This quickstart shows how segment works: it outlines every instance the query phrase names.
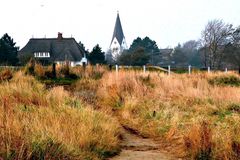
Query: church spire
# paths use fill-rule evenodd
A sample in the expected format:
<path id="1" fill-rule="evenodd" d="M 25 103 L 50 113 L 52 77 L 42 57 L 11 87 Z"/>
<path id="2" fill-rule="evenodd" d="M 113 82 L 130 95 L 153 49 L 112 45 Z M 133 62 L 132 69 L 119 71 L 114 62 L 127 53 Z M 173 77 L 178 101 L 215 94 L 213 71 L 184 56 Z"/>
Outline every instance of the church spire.
<path id="1" fill-rule="evenodd" d="M 124 35 L 120 19 L 119 12 L 118 10 L 117 12 L 117 16 L 116 20 L 113 34 L 111 44 L 116 36 L 117 41 L 118 39 L 119 44 L 121 44 L 124 38 Z"/>
<path id="2" fill-rule="evenodd" d="M 113 57 L 117 57 L 117 55 L 121 54 L 125 48 L 126 50 L 127 48 L 127 47 L 126 43 L 125 38 L 122 27 L 119 14 L 119 11 L 117 11 L 117 16 L 116 20 L 113 34 L 111 42 L 110 47 L 112 54 Z"/>

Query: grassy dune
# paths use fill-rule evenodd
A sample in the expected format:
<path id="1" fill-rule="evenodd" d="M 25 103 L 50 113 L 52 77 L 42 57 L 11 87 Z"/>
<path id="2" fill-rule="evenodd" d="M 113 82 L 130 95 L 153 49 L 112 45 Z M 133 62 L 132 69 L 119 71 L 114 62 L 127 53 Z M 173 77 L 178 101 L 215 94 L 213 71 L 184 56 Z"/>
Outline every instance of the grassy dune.
<path id="1" fill-rule="evenodd" d="M 175 153 L 182 157 L 189 157 L 192 159 L 240 159 L 240 88 L 231 86 L 224 82 L 224 85 L 217 85 L 210 83 L 215 79 L 219 79 L 219 77 L 235 77 L 239 78 L 239 75 L 231 74 L 226 75 L 222 73 L 218 73 L 210 74 L 202 73 L 190 75 L 185 74 L 168 76 L 160 73 L 153 73 L 145 74 L 132 71 L 128 72 L 110 73 L 105 74 L 101 81 L 101 84 L 97 93 L 101 103 L 104 108 L 111 107 L 117 115 L 120 123 L 137 131 L 144 136 L 162 139 Z"/>
<path id="2" fill-rule="evenodd" d="M 24 75 L 21 71 L 13 75 L 13 79 L 8 82 L 2 82 L 0 85 L 0 156 L 5 159 L 101 159 L 116 153 L 119 150 L 118 145 L 119 126 L 115 119 L 101 112 L 95 111 L 89 107 L 82 105 L 81 101 L 80 101 L 75 98 L 70 96 L 68 92 L 64 91 L 62 87 L 56 87 L 49 90 L 45 90 L 44 85 L 38 82 L 32 77 Z"/>
<path id="3" fill-rule="evenodd" d="M 122 125 L 136 131 L 140 135 L 157 139 L 166 148 L 177 156 L 192 159 L 240 159 L 240 76 L 233 73 L 195 73 L 191 75 L 185 74 L 174 74 L 170 76 L 156 71 L 143 74 L 142 71 L 120 70 L 118 74 L 111 72 L 100 66 L 92 67 L 87 66 L 86 70 L 79 68 L 72 68 L 69 73 L 77 75 L 78 79 L 65 91 L 61 86 L 48 89 L 33 77 L 24 75 L 21 71 L 14 74 L 13 78 L 6 72 L 0 86 L 0 157 L 11 159 L 102 159 L 120 152 L 119 144 L 120 126 Z M 39 65 L 35 75 L 44 77 L 45 71 Z"/>

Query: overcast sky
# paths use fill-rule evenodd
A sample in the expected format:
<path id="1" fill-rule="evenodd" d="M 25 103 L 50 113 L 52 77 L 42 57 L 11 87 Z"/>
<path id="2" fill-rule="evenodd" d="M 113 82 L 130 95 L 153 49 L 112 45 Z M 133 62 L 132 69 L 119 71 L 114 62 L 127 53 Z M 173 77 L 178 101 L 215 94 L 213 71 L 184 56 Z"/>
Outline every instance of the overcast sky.
<path id="1" fill-rule="evenodd" d="M 147 36 L 156 41 L 160 48 L 173 47 L 188 40 L 200 38 L 201 32 L 208 21 L 214 19 L 223 19 L 224 22 L 231 23 L 235 26 L 240 26 L 240 0 L 0 0 L 0 37 L 6 32 L 12 37 L 20 48 L 24 47 L 30 38 L 44 38 L 42 37 L 52 38 L 56 37 L 58 32 L 62 32 L 64 37 L 71 37 L 71 35 L 78 41 L 82 41 L 88 50 L 98 44 L 106 51 L 110 44 L 114 27 L 117 11 L 119 10 L 121 20 L 126 40 L 129 46 L 136 37 L 143 37 Z"/>

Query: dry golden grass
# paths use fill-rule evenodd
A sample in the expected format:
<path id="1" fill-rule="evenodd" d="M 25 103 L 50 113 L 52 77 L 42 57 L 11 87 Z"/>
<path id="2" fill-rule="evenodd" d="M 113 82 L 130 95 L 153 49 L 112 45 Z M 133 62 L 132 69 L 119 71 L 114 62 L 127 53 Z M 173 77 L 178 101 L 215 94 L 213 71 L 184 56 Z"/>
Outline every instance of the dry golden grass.
<path id="1" fill-rule="evenodd" d="M 120 124 L 133 129 L 143 136 L 155 138 L 162 141 L 165 146 L 181 157 L 185 157 L 193 159 L 240 159 L 240 87 L 236 87 L 225 85 L 212 85 L 209 81 L 217 77 L 228 76 L 240 77 L 233 73 L 213 73 L 209 74 L 205 73 L 197 73 L 190 75 L 184 74 L 180 75 L 176 74 L 169 76 L 165 74 L 156 72 L 143 73 L 139 71 L 130 71 L 108 72 L 105 67 L 99 66 L 97 67 L 87 66 L 86 70 L 78 67 L 72 69 L 70 73 L 74 73 L 81 78 L 71 86 L 72 93 L 67 92 L 61 87 L 56 87 L 49 90 L 46 90 L 44 85 L 35 80 L 33 77 L 24 75 L 22 72 L 17 72 L 10 81 L 0 83 L 0 157 L 11 159 L 101 159 L 115 153 L 119 150 L 119 142 Z M 43 74 L 41 66 L 37 66 L 39 75 Z"/>
<path id="2" fill-rule="evenodd" d="M 119 126 L 115 119 L 101 112 L 95 111 L 89 107 L 85 107 L 80 101 L 73 97 L 61 87 L 52 88 L 51 90 L 46 90 L 43 85 L 38 82 L 31 76 L 26 76 L 21 72 L 17 72 L 10 82 L 4 82 L 0 84 L 0 158 L 9 159 L 101 159 L 117 152 L 119 148 L 119 142 L 118 138 L 119 134 Z"/>
<path id="3" fill-rule="evenodd" d="M 106 66 L 101 66 L 99 65 L 95 66 L 87 65 L 85 69 L 82 67 L 77 67 L 71 68 L 71 71 L 75 74 L 82 78 L 92 79 L 97 80 L 102 78 L 102 76 L 106 71 Z"/>
<path id="4" fill-rule="evenodd" d="M 181 156 L 192 157 L 192 159 L 210 158 L 215 159 L 239 159 L 240 157 L 240 107 L 240 88 L 228 86 L 214 86 L 209 84 L 209 80 L 215 77 L 225 75 L 225 73 L 214 73 L 210 74 L 204 73 L 198 73 L 190 75 L 185 74 L 179 75 L 175 74 L 170 76 L 160 73 L 150 73 L 144 74 L 139 72 L 127 71 L 121 71 L 117 74 L 114 72 L 105 74 L 102 79 L 97 92 L 102 108 L 112 107 L 119 120 L 122 124 L 139 131 L 141 135 L 158 138 L 161 138 L 171 146 L 175 147 L 175 152 Z M 228 73 L 227 76 L 239 76 L 233 73 Z"/>

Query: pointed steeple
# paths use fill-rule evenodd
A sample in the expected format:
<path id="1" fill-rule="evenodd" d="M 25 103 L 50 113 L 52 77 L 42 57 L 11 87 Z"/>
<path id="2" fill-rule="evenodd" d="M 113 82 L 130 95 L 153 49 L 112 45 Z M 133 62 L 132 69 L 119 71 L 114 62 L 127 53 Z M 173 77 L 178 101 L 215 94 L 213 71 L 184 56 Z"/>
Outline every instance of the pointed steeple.
<path id="1" fill-rule="evenodd" d="M 117 39 L 119 44 L 122 44 L 123 38 L 124 40 L 124 35 L 120 19 L 119 14 L 119 12 L 117 12 L 117 16 L 116 20 L 113 34 L 111 44 L 116 36 L 116 40 Z"/>
<path id="2" fill-rule="evenodd" d="M 110 46 L 111 53 L 113 60 L 116 60 L 119 55 L 126 49 L 127 49 L 127 46 L 123 31 L 119 15 L 119 11 L 117 14 L 117 16 L 116 20 L 113 34 Z"/>

